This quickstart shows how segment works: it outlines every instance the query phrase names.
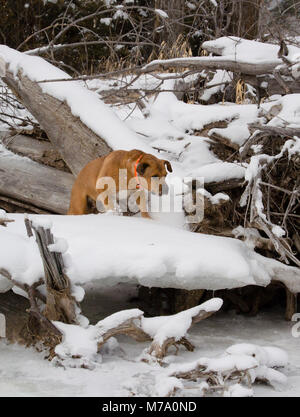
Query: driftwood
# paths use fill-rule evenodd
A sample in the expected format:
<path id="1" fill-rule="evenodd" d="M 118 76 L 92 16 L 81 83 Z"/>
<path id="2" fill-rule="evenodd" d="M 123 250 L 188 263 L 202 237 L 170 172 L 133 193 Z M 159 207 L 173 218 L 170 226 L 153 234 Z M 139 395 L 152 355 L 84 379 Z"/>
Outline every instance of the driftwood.
<path id="1" fill-rule="evenodd" d="M 68 208 L 71 189 L 74 181 L 73 175 L 36 163 L 25 158 L 19 158 L 12 155 L 8 155 L 0 158 L 0 201 L 2 196 L 14 199 L 45 210 L 52 213 L 65 214 Z"/>
<path id="2" fill-rule="evenodd" d="M 143 330 L 141 323 L 142 313 L 138 313 L 135 317 L 126 320 L 122 323 L 115 327 L 107 330 L 105 333 L 101 334 L 98 344 L 98 349 L 100 349 L 109 338 L 121 334 L 129 336 L 140 342 L 152 341 L 151 337 Z M 184 346 L 187 350 L 192 351 L 194 350 L 194 346 L 188 340 L 184 335 L 183 337 L 177 340 L 175 337 L 168 337 L 161 343 L 154 339 L 151 344 L 147 353 L 158 360 L 162 360 L 167 354 L 169 347 L 174 346 L 177 348 L 178 344 Z M 192 318 L 190 327 L 198 322 L 207 318 L 214 314 L 218 310 L 210 311 L 201 310 Z M 148 361 L 148 356 L 143 360 Z M 97 326 L 101 324 L 100 322 Z"/>
<path id="3" fill-rule="evenodd" d="M 151 337 L 146 333 L 142 329 L 140 325 L 143 313 L 139 311 L 135 316 L 128 319 L 119 324 L 115 327 L 107 329 L 104 333 L 100 332 L 98 339 L 99 339 L 98 344 L 98 350 L 102 349 L 101 348 L 109 338 L 114 337 L 121 334 L 132 337 L 135 341 L 142 342 L 151 341 Z M 100 323 L 100 329 L 101 327 L 101 322 L 97 325 L 98 327 Z"/>
<path id="4" fill-rule="evenodd" d="M 194 347 L 191 342 L 189 342 L 187 338 L 183 336 L 183 337 L 178 340 L 173 337 L 170 337 L 164 340 L 162 343 L 157 341 L 154 339 L 149 349 L 149 354 L 159 360 L 161 360 L 165 357 L 170 346 L 174 346 L 177 348 L 178 345 L 182 345 L 189 351 L 193 351 Z M 192 318 L 190 327 L 195 324 L 209 317 L 214 314 L 216 310 L 212 311 L 200 310 L 197 315 Z"/>
<path id="5" fill-rule="evenodd" d="M 177 314 L 169 316 L 149 318 L 145 318 L 143 311 L 137 309 L 122 311 L 113 314 L 100 321 L 96 325 L 91 326 L 87 329 L 81 328 L 82 338 L 86 337 L 91 341 L 95 343 L 99 352 L 108 339 L 117 335 L 123 334 L 131 337 L 138 342 L 152 342 L 149 348 L 144 352 L 140 358 L 142 361 L 149 362 L 156 361 L 163 366 L 163 358 L 167 355 L 167 351 L 170 346 L 175 346 L 182 345 L 190 351 L 194 350 L 194 346 L 187 340 L 186 335 L 192 325 L 193 325 L 217 312 L 222 307 L 222 300 L 219 298 L 208 300 L 214 304 L 205 303 Z M 55 350 L 57 363 L 63 366 L 66 359 L 65 365 L 93 368 L 93 357 L 83 355 L 80 346 L 78 352 L 76 344 L 72 336 L 72 330 L 69 334 L 68 327 L 64 326 L 64 333 L 63 346 Z M 176 326 L 177 320 L 180 324 L 180 336 Z M 70 359 L 70 347 L 71 346 L 72 356 Z"/>
<path id="6" fill-rule="evenodd" d="M 38 291 L 37 287 L 43 283 L 42 279 L 36 282 L 30 286 L 26 284 L 23 284 L 13 279 L 11 275 L 6 269 L 0 268 L 0 274 L 12 282 L 15 286 L 20 288 L 28 295 L 28 299 L 30 304 L 30 308 L 26 310 L 29 314 L 28 322 L 29 323 L 25 324 L 25 319 L 20 320 L 22 321 L 23 329 L 18 329 L 20 334 L 16 334 L 16 329 L 8 329 L 11 334 L 10 339 L 13 341 L 17 341 L 21 342 L 28 341 L 28 334 L 24 335 L 24 329 L 26 329 L 27 334 L 29 329 L 31 342 L 33 342 L 32 336 L 37 332 L 37 328 L 42 328 L 44 331 L 49 332 L 55 337 L 61 337 L 61 333 L 46 316 L 42 314 L 37 304 L 36 297 L 45 302 L 44 296 Z M 9 306 L 8 313 L 11 309 L 11 306 Z M 13 327 L 17 324 L 13 322 Z M 2 309 L 6 314 L 8 312 Z M 18 312 L 18 317 L 20 316 L 20 312 Z"/>
<path id="7" fill-rule="evenodd" d="M 152 61 L 141 69 L 139 73 L 147 73 L 163 69 L 176 68 L 185 68 L 202 70 L 203 69 L 213 69 L 211 70 L 221 69 L 238 73 L 253 75 L 272 74 L 278 63 L 272 62 L 255 63 L 239 62 L 233 59 L 222 57 L 197 57 L 193 58 L 188 57 L 186 58 L 178 58 Z"/>
<path id="8" fill-rule="evenodd" d="M 217 182 L 213 181 L 214 182 L 208 182 L 204 184 L 205 189 L 209 191 L 210 193 L 215 194 L 219 192 L 227 191 L 230 190 L 241 187 L 245 184 L 245 180 L 240 178 L 234 178 L 232 179 L 226 180 L 221 182 Z"/>
<path id="9" fill-rule="evenodd" d="M 50 251 L 48 245 L 54 244 L 54 238 L 50 230 L 45 226 L 35 225 L 26 218 L 25 221 L 26 230 L 29 237 L 35 235 L 36 239 L 44 266 L 45 278 L 41 278 L 31 285 L 25 284 L 12 278 L 10 272 L 0 267 L 0 274 L 12 282 L 12 284 L 23 290 L 27 295 L 31 307 L 27 311 L 29 315 L 27 323 L 23 323 L 23 329 L 19 330 L 19 334 L 13 336 L 14 341 L 19 341 L 34 344 L 39 340 L 41 340 L 52 349 L 57 344 L 61 342 L 62 332 L 51 322 L 58 320 L 65 323 L 72 324 L 77 323 L 78 305 L 71 293 L 71 285 L 69 279 L 65 273 L 62 254 L 55 251 Z M 46 298 L 37 288 L 44 283 L 46 284 L 47 293 Z M 45 308 L 41 311 L 37 299 L 41 301 Z"/>
<path id="10" fill-rule="evenodd" d="M 25 219 L 25 223 L 28 235 L 32 235 L 32 229 L 35 235 L 44 267 L 46 288 L 47 288 L 46 304 L 44 314 L 49 320 L 56 320 L 71 324 L 76 322 L 76 302 L 74 298 L 71 294 L 71 285 L 68 276 L 66 275 L 62 255 L 61 253 L 54 251 L 50 251 L 48 246 L 54 243 L 54 237 L 49 228 L 36 225 L 27 219 Z M 31 292 L 29 295 L 32 296 Z M 37 306 L 35 306 L 36 311 Z"/>
<path id="11" fill-rule="evenodd" d="M 22 201 L 17 200 L 13 198 L 1 195 L 0 196 L 0 207 L 6 211 L 7 212 L 33 213 L 40 214 L 49 214 L 53 213 L 53 212 L 46 209 L 42 209 L 30 204 L 27 204 Z"/>
<path id="12" fill-rule="evenodd" d="M 6 148 L 14 153 L 27 157 L 37 162 L 50 166 L 57 168 L 64 168 L 64 163 L 59 153 L 55 150 L 53 146 L 50 142 L 38 140 L 31 137 L 20 134 L 13 135 L 8 132 L 0 132 L 0 141 Z"/>
<path id="13" fill-rule="evenodd" d="M 263 126 L 258 124 L 252 123 L 254 124 L 249 124 L 249 128 L 250 130 L 254 130 L 256 129 L 260 131 L 265 133 L 267 135 L 272 135 L 288 137 L 300 136 L 300 128 L 281 127 L 273 126 Z"/>
<path id="14" fill-rule="evenodd" d="M 82 122 L 79 118 L 74 116 L 67 104 L 49 95 L 44 93 L 38 83 L 32 81 L 20 71 L 17 77 L 7 70 L 3 80 L 11 89 L 23 104 L 38 121 L 47 134 L 49 139 L 55 148 L 69 167 L 73 174 L 77 175 L 82 168 L 90 161 L 95 158 L 109 153 L 111 149 L 102 138 L 98 136 Z"/>
<path id="15" fill-rule="evenodd" d="M 1 219 L 0 217 L 0 226 L 2 226 L 6 227 L 7 225 L 7 223 L 12 222 L 14 222 L 14 220 L 8 219 Z"/>

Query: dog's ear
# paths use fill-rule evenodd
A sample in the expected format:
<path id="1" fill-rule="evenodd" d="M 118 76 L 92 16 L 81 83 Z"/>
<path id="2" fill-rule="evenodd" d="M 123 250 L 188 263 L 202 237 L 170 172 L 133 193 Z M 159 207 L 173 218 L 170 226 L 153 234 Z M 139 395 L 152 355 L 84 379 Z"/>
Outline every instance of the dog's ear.
<path id="1" fill-rule="evenodd" d="M 166 167 L 169 172 L 173 172 L 173 170 L 171 165 L 169 161 L 165 160 L 164 163 Z"/>
<path id="2" fill-rule="evenodd" d="M 147 163 L 144 163 L 142 162 L 138 164 L 137 167 L 137 171 L 139 175 L 143 176 L 145 172 L 145 171 L 147 168 L 147 167 L 151 166 Z"/>

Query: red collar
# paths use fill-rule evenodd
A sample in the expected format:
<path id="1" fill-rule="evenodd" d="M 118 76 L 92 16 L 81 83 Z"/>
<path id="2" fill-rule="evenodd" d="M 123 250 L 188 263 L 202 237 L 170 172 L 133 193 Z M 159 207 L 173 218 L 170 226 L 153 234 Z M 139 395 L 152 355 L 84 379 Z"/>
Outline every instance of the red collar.
<path id="1" fill-rule="evenodd" d="M 139 189 L 140 187 L 140 185 L 137 172 L 137 167 L 139 162 L 143 155 L 143 153 L 136 161 L 134 167 L 134 175 L 136 179 L 137 183 L 136 188 Z"/>

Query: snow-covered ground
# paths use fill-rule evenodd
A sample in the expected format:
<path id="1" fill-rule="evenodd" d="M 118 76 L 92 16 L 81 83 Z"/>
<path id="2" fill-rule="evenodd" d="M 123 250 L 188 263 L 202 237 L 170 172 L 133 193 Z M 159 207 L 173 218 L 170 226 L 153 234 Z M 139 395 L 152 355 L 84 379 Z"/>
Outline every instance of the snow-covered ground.
<path id="1" fill-rule="evenodd" d="M 8 345 L 4 341 L 0 342 L 0 396 L 130 396 L 134 394 L 138 396 L 152 396 L 156 394 L 155 383 L 166 370 L 156 364 L 148 364 L 138 359 L 142 352 L 150 344 L 136 342 L 124 336 L 120 336 L 117 343 L 111 343 L 102 353 L 102 362 L 93 370 L 54 367 L 50 362 L 44 359 L 45 354 L 36 352 L 33 348 L 26 348 L 16 345 Z M 287 384 L 274 388 L 261 384 L 254 384 L 254 396 L 300 396 L 300 364 L 299 345 L 300 339 L 292 336 L 292 327 L 296 323 L 286 322 L 283 318 L 284 312 L 280 310 L 268 310 L 255 317 L 240 316 L 232 312 L 226 313 L 221 312 L 195 325 L 189 333 L 189 338 L 196 347 L 195 352 L 188 352 L 181 348 L 177 356 L 171 354 L 167 357 L 170 364 L 177 364 L 193 362 L 203 356 L 214 357 L 221 354 L 230 346 L 236 343 L 252 343 L 262 346 L 276 346 L 286 351 L 289 357 L 289 364 L 280 371 L 287 376 Z M 100 289 L 94 284 L 88 284 L 86 288 L 86 300 L 83 306 L 84 313 L 90 317 L 94 322 L 110 314 L 123 309 L 136 307 L 135 302 L 129 302 L 129 298 L 135 295 L 137 289 L 131 285 L 120 284 L 110 289 Z M 181 391 L 180 395 L 187 396 L 199 396 L 199 390 L 191 388 Z"/>

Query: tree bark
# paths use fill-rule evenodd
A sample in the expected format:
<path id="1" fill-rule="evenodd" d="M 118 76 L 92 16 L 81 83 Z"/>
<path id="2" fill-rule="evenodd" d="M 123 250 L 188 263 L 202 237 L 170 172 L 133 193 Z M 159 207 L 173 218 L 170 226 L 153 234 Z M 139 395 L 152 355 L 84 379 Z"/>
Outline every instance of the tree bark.
<path id="1" fill-rule="evenodd" d="M 73 175 L 65 172 L 36 163 L 25 158 L 19 158 L 13 155 L 0 156 L 0 195 L 6 196 L 46 210 L 50 212 L 61 214 L 66 214 L 68 207 L 71 190 L 74 180 Z"/>
<path id="2" fill-rule="evenodd" d="M 7 132 L 0 132 L 0 140 L 6 148 L 15 153 L 20 155 L 25 156 L 35 161 L 55 168 L 62 169 L 68 172 L 68 169 L 65 164 L 59 153 L 56 151 L 51 143 L 47 141 L 41 141 L 21 134 L 13 135 Z"/>
<path id="3" fill-rule="evenodd" d="M 266 62 L 260 63 L 242 62 L 238 62 L 234 59 L 221 57 L 196 57 L 178 58 L 162 60 L 155 60 L 144 66 L 138 73 L 147 73 L 163 69 L 176 68 L 187 68 L 200 70 L 205 69 L 209 69 L 213 70 L 220 69 L 250 75 L 272 74 L 275 68 L 278 64 L 278 62 Z"/>
<path id="4" fill-rule="evenodd" d="M 17 78 L 7 70 L 3 80 L 11 89 L 29 111 L 38 121 L 47 134 L 54 147 L 60 154 L 74 175 L 77 175 L 84 166 L 92 160 L 98 157 L 109 153 L 111 149 L 102 138 L 98 136 L 82 122 L 79 118 L 74 116 L 67 104 L 49 95 L 44 94 L 38 83 L 32 81 L 19 71 Z"/>

